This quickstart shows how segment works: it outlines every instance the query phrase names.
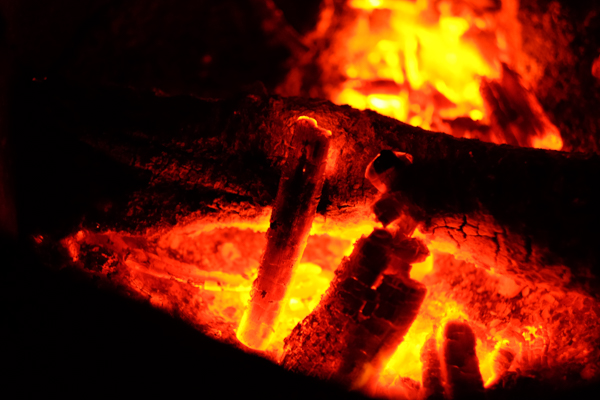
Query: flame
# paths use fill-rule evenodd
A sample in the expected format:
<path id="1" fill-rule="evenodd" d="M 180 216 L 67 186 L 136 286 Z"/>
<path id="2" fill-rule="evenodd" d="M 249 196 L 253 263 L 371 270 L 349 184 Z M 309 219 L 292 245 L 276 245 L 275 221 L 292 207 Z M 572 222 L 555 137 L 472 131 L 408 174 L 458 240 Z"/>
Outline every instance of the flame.
<path id="1" fill-rule="evenodd" d="M 527 58 L 521 54 L 518 1 L 503 1 L 498 9 L 490 8 L 483 3 L 427 0 L 350 0 L 348 4 L 355 14 L 354 23 L 339 38 L 323 68 L 337 68 L 343 76 L 341 83 L 329 91 L 330 100 L 338 104 L 347 104 L 362 110 L 369 109 L 421 128 L 440 131 L 459 137 L 474 138 L 499 144 L 503 143 L 544 149 L 561 150 L 564 145 L 559 131 L 550 121 L 533 95 L 526 88 L 530 85 L 520 80 L 516 85 L 504 82 L 505 68 L 511 71 L 511 80 L 520 75 L 512 70 L 521 69 L 525 75 L 528 68 L 521 68 Z M 497 104 L 489 98 L 483 99 L 482 81 L 500 84 L 504 93 L 497 94 L 506 104 Z M 504 109 L 510 109 L 510 115 L 504 113 Z"/>
<path id="2" fill-rule="evenodd" d="M 561 150 L 563 147 L 563 142 L 560 134 L 557 129 L 548 131 L 541 137 L 532 137 L 532 147 L 537 148 L 551 150 Z"/>
<path id="3" fill-rule="evenodd" d="M 347 79 L 343 86 L 332 98 L 339 104 L 348 104 L 360 109 L 367 108 L 426 129 L 431 129 L 435 120 L 469 115 L 475 120 L 481 120 L 484 115 L 484 103 L 479 91 L 479 78 L 483 76 L 493 78 L 500 76 L 497 63 L 484 57 L 472 40 L 466 38 L 475 31 L 479 32 L 486 27 L 486 22 L 471 12 L 465 11 L 459 17 L 453 14 L 451 4 L 447 2 L 439 2 L 436 7 L 427 0 L 407 1 L 380 0 L 376 1 L 352 0 L 349 5 L 358 11 L 358 16 L 351 36 L 347 43 L 347 61 L 344 69 Z"/>

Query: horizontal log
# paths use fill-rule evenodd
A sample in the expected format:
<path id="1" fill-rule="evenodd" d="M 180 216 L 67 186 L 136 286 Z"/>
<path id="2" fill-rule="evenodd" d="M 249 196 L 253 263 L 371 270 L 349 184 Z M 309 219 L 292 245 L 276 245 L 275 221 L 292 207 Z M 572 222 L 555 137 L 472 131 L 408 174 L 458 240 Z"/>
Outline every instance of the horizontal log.
<path id="1" fill-rule="evenodd" d="M 564 285 L 576 282 L 595 292 L 600 261 L 600 230 L 600 196 L 595 188 L 600 180 L 600 156 L 502 146 L 422 130 L 370 111 L 361 111 L 345 106 L 337 106 L 325 100 L 269 96 L 259 86 L 245 96 L 227 100 L 209 100 L 190 97 L 161 97 L 114 89 L 71 89 L 60 83 L 32 82 L 29 90 L 22 91 L 23 99 L 39 118 L 22 120 L 23 130 L 46 132 L 92 149 L 127 169 L 136 178 L 137 186 L 125 190 L 125 202 L 114 201 L 101 215 L 86 219 L 90 227 L 101 221 L 105 228 L 141 231 L 183 224 L 201 216 L 256 215 L 274 202 L 289 137 L 289 127 L 301 115 L 315 118 L 320 126 L 331 131 L 331 153 L 322 195 L 317 211 L 333 222 L 364 219 L 378 192 L 365 177 L 366 168 L 381 151 L 387 149 L 411 154 L 413 163 L 405 166 L 394 187 L 404 201 L 415 206 L 415 213 L 429 238 L 449 242 L 478 265 L 521 274 L 532 279 L 545 279 L 546 275 Z M 80 191 L 91 190 L 81 183 Z M 69 146 L 61 151 L 69 155 Z"/>

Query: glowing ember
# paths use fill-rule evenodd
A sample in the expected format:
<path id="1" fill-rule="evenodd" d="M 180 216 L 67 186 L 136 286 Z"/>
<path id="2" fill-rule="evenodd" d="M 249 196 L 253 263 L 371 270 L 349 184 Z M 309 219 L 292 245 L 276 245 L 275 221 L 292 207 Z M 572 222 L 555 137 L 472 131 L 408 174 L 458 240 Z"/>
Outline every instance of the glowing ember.
<path id="1" fill-rule="evenodd" d="M 477 342 L 476 351 L 483 380 L 487 387 L 508 370 L 531 374 L 541 370 L 581 369 L 590 360 L 600 358 L 596 342 L 600 340 L 598 322 L 594 309 L 586 305 L 594 301 L 582 294 L 561 289 L 550 282 L 532 282 L 506 277 L 474 266 L 436 250 L 426 261 L 413 267 L 411 277 L 425 283 L 428 292 L 417 318 L 380 375 L 377 385 L 382 393 L 410 393 L 421 384 L 422 365 L 421 352 L 428 337 L 434 337 L 440 349 L 446 322 L 453 320 L 467 321 L 475 333 Z M 230 220 L 225 223 L 200 221 L 165 232 L 143 236 L 134 236 L 117 232 L 94 233 L 89 231 L 81 231 L 63 241 L 73 260 L 89 273 L 101 278 L 105 285 L 113 285 L 187 321 L 209 335 L 232 344 L 237 343 L 235 333 L 248 301 L 251 287 L 265 243 L 266 217 L 256 221 Z M 314 234 L 309 237 L 306 250 L 293 278 L 270 344 L 263 354 L 276 362 L 280 357 L 284 340 L 295 326 L 313 310 L 328 287 L 341 260 L 352 251 L 352 245 L 358 237 L 372 232 L 374 223 L 339 225 L 332 235 Z M 319 232 L 332 226 L 317 218 L 312 231 Z M 587 374 L 595 375 L 593 368 Z"/>

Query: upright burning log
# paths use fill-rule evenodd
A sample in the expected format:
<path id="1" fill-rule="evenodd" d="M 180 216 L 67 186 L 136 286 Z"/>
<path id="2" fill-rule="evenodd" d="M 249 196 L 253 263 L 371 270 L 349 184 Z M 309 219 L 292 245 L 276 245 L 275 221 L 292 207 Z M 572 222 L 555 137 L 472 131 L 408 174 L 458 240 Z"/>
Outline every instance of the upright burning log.
<path id="1" fill-rule="evenodd" d="M 441 366 L 435 337 L 430 337 L 425 343 L 421 351 L 421 361 L 423 365 L 422 372 L 422 385 L 420 395 L 421 400 L 444 400 L 444 390 Z"/>
<path id="2" fill-rule="evenodd" d="M 407 268 L 401 267 L 421 259 L 427 254 L 403 251 L 399 244 L 408 244 L 397 238 L 407 238 L 401 233 L 395 237 L 386 229 L 376 229 L 367 237 L 361 238 L 356 244 L 352 254 L 343 260 L 330 287 L 315 310 L 299 324 L 286 339 L 282 364 L 285 368 L 308 375 L 335 381 L 349 387 L 364 388 L 377 374 L 402 340 L 415 318 L 426 293 L 425 286 L 407 277 Z M 393 273 L 380 275 L 388 270 Z"/>
<path id="3" fill-rule="evenodd" d="M 476 340 L 475 335 L 467 323 L 455 321 L 451 321 L 446 326 L 444 332 L 443 355 L 447 386 L 449 396 L 453 399 L 484 399 L 484 390 L 482 377 L 479 368 L 479 363 L 475 352 Z"/>
<path id="4" fill-rule="evenodd" d="M 262 258 L 257 278 L 254 282 L 249 306 L 242 319 L 237 332 L 238 339 L 251 348 L 264 349 L 268 345 L 271 334 L 294 269 L 303 253 L 316 211 L 322 189 L 331 132 L 318 127 L 315 119 L 301 117 L 293 125 L 293 136 L 283 170 L 267 236 L 267 246 Z"/>

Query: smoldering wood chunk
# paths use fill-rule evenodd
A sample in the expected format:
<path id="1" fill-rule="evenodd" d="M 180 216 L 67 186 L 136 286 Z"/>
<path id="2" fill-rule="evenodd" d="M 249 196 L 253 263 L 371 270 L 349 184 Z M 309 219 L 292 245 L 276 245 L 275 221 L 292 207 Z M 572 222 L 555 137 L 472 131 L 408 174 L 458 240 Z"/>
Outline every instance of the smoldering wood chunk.
<path id="1" fill-rule="evenodd" d="M 414 217 L 419 215 L 419 210 L 409 200 L 397 192 L 389 192 L 394 186 L 398 180 L 401 180 L 406 167 L 413 163 L 413 159 L 412 155 L 406 153 L 388 150 L 382 150 L 367 167 L 365 176 L 381 193 L 380 197 L 371 206 L 373 212 L 378 220 L 385 226 L 397 221 L 397 225 L 401 225 L 400 228 L 407 232 L 415 228 L 418 224 Z"/>
<path id="2" fill-rule="evenodd" d="M 283 365 L 286 369 L 325 379 L 331 379 L 341 367 L 342 359 L 348 347 L 347 339 L 350 335 L 354 336 L 358 328 L 358 315 L 362 308 L 375 309 L 375 291 L 371 287 L 389 262 L 388 247 L 394 238 L 388 231 L 377 229 L 368 237 L 364 237 L 358 240 L 350 257 L 344 259 L 336 271 L 336 275 L 329 288 L 319 304 L 312 313 L 296 326 L 290 335 L 285 339 Z M 369 327 L 372 332 L 381 334 L 390 326 L 384 321 L 373 321 Z"/>
<path id="3" fill-rule="evenodd" d="M 413 238 L 397 232 L 394 239 L 394 251 L 392 255 L 387 269 L 386 270 L 386 274 L 406 277 L 409 278 L 412 264 L 423 262 L 430 253 L 428 248 L 422 240 L 418 238 Z"/>
<path id="4" fill-rule="evenodd" d="M 292 140 L 290 144 L 271 218 L 270 226 L 267 232 L 267 245 L 258 272 L 258 276 L 253 285 L 249 307 L 245 313 L 238 329 L 238 338 L 249 347 L 263 349 L 268 345 L 275 321 L 281 309 L 281 303 L 284 298 L 295 267 L 298 263 L 306 246 L 309 232 L 313 222 L 322 189 L 331 133 L 318 127 L 314 120 L 305 118 L 294 123 Z"/>
<path id="5" fill-rule="evenodd" d="M 600 222 L 596 211 L 589 207 L 592 203 L 599 204 L 600 198 L 586 188 L 591 182 L 566 190 L 571 185 L 562 180 L 575 171 L 570 166 L 555 172 L 564 176 L 545 188 L 541 188 L 558 176 L 546 176 L 548 164 L 535 157 L 530 159 L 519 156 L 496 159 L 497 165 L 489 169 L 485 178 L 479 168 L 483 161 L 475 152 L 469 151 L 470 161 L 455 159 L 456 163 L 451 165 L 441 160 L 434 162 L 438 167 L 422 169 L 421 160 L 414 158 L 414 163 L 400 163 L 395 160 L 392 151 L 378 155 L 371 164 L 371 182 L 384 193 L 372 204 L 372 209 L 378 220 L 386 226 L 396 221 L 413 219 L 422 223 L 420 230 L 430 237 L 456 247 L 462 256 L 479 265 L 496 268 L 504 272 L 520 274 L 532 280 L 545 279 L 542 269 L 556 276 L 555 282 L 576 283 L 567 278 L 564 266 L 568 265 L 579 281 L 575 284 L 589 288 L 600 284 L 597 280 L 584 277 L 586 270 L 598 268 L 600 256 L 594 254 L 592 243 L 584 244 L 597 231 L 583 215 Z M 560 226 L 565 227 L 574 224 L 588 233 L 558 241 Z M 586 178 L 573 175 L 570 179 L 585 181 L 593 175 L 600 180 L 600 173 L 595 172 Z M 447 169 L 455 169 L 461 176 L 446 175 Z M 576 192 L 576 196 L 565 202 L 557 198 L 571 197 Z M 503 169 L 514 162 L 519 163 L 508 168 L 513 172 Z M 382 165 L 377 175 L 374 165 Z M 567 241 L 578 248 L 566 246 Z M 533 191 L 536 186 L 542 191 Z M 477 197 L 470 196 L 477 191 Z M 570 214 L 567 219 L 563 213 Z M 591 171 L 581 172 L 585 175 Z"/>
<path id="6" fill-rule="evenodd" d="M 443 357 L 446 376 L 447 390 L 450 398 L 455 399 L 484 399 L 484 394 L 483 382 L 479 367 L 479 363 L 475 352 L 476 340 L 474 333 L 467 323 L 455 321 L 451 321 L 446 326 L 444 330 Z"/>
<path id="7" fill-rule="evenodd" d="M 420 398 L 424 400 L 444 400 L 444 390 L 441 365 L 435 337 L 429 337 L 426 341 L 421 351 L 420 357 L 423 365 L 422 370 L 422 385 L 420 393 Z"/>
<path id="8" fill-rule="evenodd" d="M 358 241 L 352 254 L 342 262 L 330 287 L 315 310 L 299 324 L 285 340 L 283 366 L 288 369 L 324 379 L 334 380 L 348 387 L 365 387 L 380 369 L 402 340 L 415 318 L 426 293 L 425 286 L 404 276 L 385 275 L 380 279 L 380 275 L 389 265 L 394 251 L 392 234 L 384 230 L 376 229 L 371 235 Z M 377 287 L 373 287 L 379 278 L 381 282 Z"/>
<path id="9" fill-rule="evenodd" d="M 375 371 L 379 371 L 383 367 L 385 362 L 391 357 L 416 318 L 427 291 L 424 285 L 407 277 L 400 275 L 384 275 L 382 282 L 377 288 L 376 292 L 378 301 L 378 305 L 373 314 L 375 318 L 380 318 L 389 321 L 393 326 L 382 340 L 372 362 Z"/>

